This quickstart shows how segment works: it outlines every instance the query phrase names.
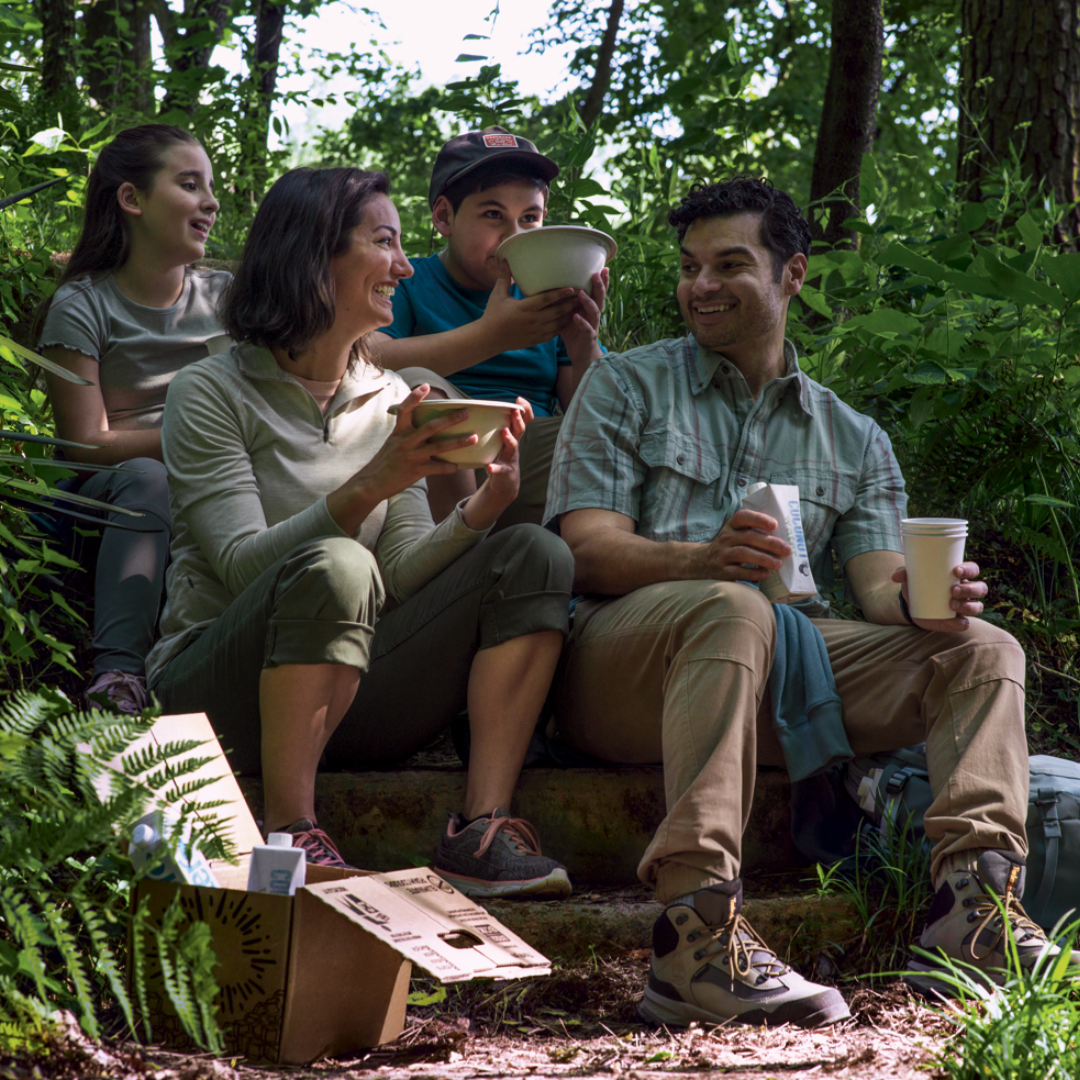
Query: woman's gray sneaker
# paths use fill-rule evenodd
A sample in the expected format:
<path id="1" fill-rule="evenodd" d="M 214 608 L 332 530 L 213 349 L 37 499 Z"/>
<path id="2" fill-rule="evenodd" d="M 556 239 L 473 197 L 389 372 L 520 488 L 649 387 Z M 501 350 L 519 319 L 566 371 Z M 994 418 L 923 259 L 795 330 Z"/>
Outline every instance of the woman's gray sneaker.
<path id="1" fill-rule="evenodd" d="M 645 994 L 638 1006 L 639 1013 L 648 1023 L 686 1026 L 694 1021 L 715 1024 L 731 1020 L 757 1025 L 793 1024 L 809 1028 L 833 1023 L 851 1016 L 845 1001 L 836 989 L 809 982 L 783 963 L 752 929 L 742 915 L 742 887 L 740 878 L 696 891 L 692 904 L 680 901 L 667 907 L 653 926 L 653 959 Z"/>
<path id="2" fill-rule="evenodd" d="M 480 899 L 521 896 L 538 897 L 565 897 L 571 894 L 571 884 L 566 870 L 560 863 L 542 855 L 537 833 L 525 819 L 513 818 L 504 810 L 496 808 L 491 815 L 466 824 L 459 815 L 451 813 L 447 828 L 440 840 L 433 868 L 444 878 L 467 896 Z"/>
<path id="3" fill-rule="evenodd" d="M 1007 918 L 1021 969 L 1030 970 L 1045 956 L 1057 957 L 1061 949 L 1047 938 L 1043 930 L 1026 915 L 1019 898 L 1024 894 L 1025 861 L 1015 853 L 990 849 L 979 854 L 975 871 L 965 870 L 950 873 L 935 895 L 918 945 L 932 956 L 917 955 L 909 961 L 910 973 L 904 979 L 921 991 L 953 996 L 958 992 L 951 980 L 980 978 L 1001 986 L 1009 966 L 1005 922 Z M 1080 965 L 1080 952 L 1073 951 L 1073 965 Z M 1000 909 L 993 899 L 995 895 L 1002 901 Z"/>

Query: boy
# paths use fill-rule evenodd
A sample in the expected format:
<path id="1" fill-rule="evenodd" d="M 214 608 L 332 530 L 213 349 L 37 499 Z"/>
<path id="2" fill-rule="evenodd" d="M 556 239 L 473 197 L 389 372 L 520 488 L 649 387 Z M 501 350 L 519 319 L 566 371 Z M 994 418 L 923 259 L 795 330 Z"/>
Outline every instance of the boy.
<path id="1" fill-rule="evenodd" d="M 565 409 L 588 365 L 603 353 L 596 336 L 608 281 L 607 268 L 592 277 L 592 296 L 574 288 L 554 289 L 525 299 L 512 281 L 508 267 L 495 254 L 501 242 L 520 231 L 540 227 L 545 215 L 549 182 L 558 174 L 558 166 L 527 140 L 496 126 L 456 137 L 445 144 L 435 160 L 429 194 L 434 227 L 448 243 L 439 254 L 412 260 L 414 276 L 399 283 L 393 299 L 395 320 L 389 328 L 372 336 L 377 360 L 402 375 L 412 388 L 427 383 L 432 397 L 529 401 L 535 418 L 526 430 L 521 449 L 521 489 L 517 500 L 501 517 L 496 529 L 520 522 L 541 522 L 552 454 Z M 464 469 L 455 474 L 429 478 L 429 503 L 437 523 L 461 500 L 476 490 L 476 473 Z"/>

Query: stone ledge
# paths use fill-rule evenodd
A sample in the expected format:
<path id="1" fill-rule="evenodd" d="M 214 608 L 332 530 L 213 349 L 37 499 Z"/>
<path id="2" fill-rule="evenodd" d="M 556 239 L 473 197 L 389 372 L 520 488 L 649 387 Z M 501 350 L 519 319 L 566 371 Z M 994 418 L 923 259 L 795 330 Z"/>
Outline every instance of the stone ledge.
<path id="1" fill-rule="evenodd" d="M 661 768 L 615 767 L 608 769 L 526 769 L 522 774 L 511 811 L 535 825 L 546 853 L 564 862 L 577 886 L 634 886 L 638 861 L 666 811 Z M 461 808 L 465 784 L 464 770 L 418 769 L 393 772 L 321 773 L 316 781 L 316 802 L 321 826 L 335 839 L 347 861 L 370 870 L 393 870 L 429 863 L 449 811 Z M 744 837 L 744 871 L 777 870 L 805 864 L 790 841 L 789 780 L 783 771 L 760 770 L 750 821 Z M 261 818 L 262 786 L 258 779 L 241 778 L 241 786 L 256 818 Z"/>

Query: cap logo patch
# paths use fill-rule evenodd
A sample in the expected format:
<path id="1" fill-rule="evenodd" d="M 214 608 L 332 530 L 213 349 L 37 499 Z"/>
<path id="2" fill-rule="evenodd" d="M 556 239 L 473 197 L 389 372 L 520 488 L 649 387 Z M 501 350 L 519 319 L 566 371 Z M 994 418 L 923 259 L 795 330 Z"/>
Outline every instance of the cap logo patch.
<path id="1" fill-rule="evenodd" d="M 484 143 L 487 148 L 516 148 L 517 144 L 516 137 L 511 134 L 505 134 L 496 133 L 492 134 L 484 134 L 483 139 Z"/>

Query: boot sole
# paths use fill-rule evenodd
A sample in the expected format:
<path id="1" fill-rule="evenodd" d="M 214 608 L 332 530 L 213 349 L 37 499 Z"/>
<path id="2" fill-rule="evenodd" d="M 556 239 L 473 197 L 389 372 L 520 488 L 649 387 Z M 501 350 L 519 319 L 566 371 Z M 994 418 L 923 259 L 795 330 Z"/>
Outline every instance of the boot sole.
<path id="1" fill-rule="evenodd" d="M 729 1022 L 773 1026 L 789 1023 L 805 1028 L 814 1028 L 824 1026 L 850 1018 L 850 1011 L 838 992 L 834 991 L 826 996 L 829 1000 L 822 1003 L 820 1008 L 802 1017 L 780 1020 L 776 1014 L 779 1009 L 772 1012 L 759 1008 L 725 1017 L 709 1012 L 687 1002 L 676 1002 L 657 994 L 647 985 L 642 999 L 637 1006 L 638 1015 L 648 1024 L 684 1027 L 695 1021 L 715 1025 Z"/>
<path id="2" fill-rule="evenodd" d="M 572 894 L 572 886 L 565 869 L 559 869 L 541 878 L 515 881 L 493 881 L 456 875 L 435 866 L 435 871 L 460 892 L 472 899 L 492 899 L 518 897 L 536 897 L 565 898 Z"/>

